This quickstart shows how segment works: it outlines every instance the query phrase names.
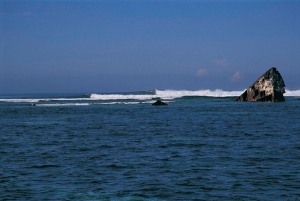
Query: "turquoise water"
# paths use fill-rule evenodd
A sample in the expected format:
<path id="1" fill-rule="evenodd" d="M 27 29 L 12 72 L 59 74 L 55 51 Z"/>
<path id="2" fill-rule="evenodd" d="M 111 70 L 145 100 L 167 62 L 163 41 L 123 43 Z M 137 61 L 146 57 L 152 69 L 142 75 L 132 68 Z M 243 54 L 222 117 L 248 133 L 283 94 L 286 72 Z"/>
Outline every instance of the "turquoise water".
<path id="1" fill-rule="evenodd" d="M 214 96 L 200 96 L 195 93 L 182 95 L 184 92 L 154 91 L 111 94 L 48 94 L 4 95 L 0 98 L 0 200 L 137 200 L 278 200 L 300 200 L 300 97 L 286 96 L 286 102 L 278 103 L 262 103 L 234 102 L 235 97 L 214 93 Z M 150 104 L 161 98 L 170 105 L 155 107 Z"/>

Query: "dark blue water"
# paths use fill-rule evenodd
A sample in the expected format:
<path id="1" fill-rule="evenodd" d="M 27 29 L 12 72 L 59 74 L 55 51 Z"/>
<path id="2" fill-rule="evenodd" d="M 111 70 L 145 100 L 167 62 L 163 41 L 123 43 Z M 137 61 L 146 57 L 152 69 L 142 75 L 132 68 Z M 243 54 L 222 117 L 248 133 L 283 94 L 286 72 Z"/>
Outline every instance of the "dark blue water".
<path id="1" fill-rule="evenodd" d="M 55 95 L 55 99 L 42 98 L 37 100 L 32 95 L 8 101 L 0 101 L 0 200 L 96 200 L 121 201 L 153 200 L 157 201 L 170 200 L 300 200 L 300 97 L 286 97 L 286 103 L 260 103 L 234 102 L 234 97 L 183 97 L 171 99 L 168 106 L 155 107 L 150 104 L 155 100 L 137 100 L 133 98 L 113 100 L 88 99 L 88 94 L 77 97 Z"/>

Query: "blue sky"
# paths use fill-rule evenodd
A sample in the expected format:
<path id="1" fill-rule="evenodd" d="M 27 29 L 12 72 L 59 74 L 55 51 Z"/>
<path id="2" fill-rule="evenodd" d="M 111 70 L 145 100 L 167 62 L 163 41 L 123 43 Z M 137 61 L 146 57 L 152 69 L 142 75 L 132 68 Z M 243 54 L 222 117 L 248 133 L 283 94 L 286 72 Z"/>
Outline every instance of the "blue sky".
<path id="1" fill-rule="evenodd" d="M 271 67 L 275 66 L 284 78 L 287 89 L 300 89 L 300 1 L 149 1 L 7 1 L 0 1 L 1 32 L 0 93 L 79 92 L 118 92 L 157 89 L 194 90 L 205 89 L 242 90 L 248 87 L 260 76 Z"/>

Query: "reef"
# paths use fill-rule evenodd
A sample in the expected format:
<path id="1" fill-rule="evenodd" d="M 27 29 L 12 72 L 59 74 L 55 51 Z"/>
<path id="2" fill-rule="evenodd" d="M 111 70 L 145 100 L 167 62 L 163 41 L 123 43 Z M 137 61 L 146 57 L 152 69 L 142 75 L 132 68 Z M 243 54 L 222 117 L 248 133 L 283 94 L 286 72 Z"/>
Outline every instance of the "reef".
<path id="1" fill-rule="evenodd" d="M 235 100 L 238 101 L 242 101 L 263 102 L 281 102 L 285 101 L 285 99 L 283 95 L 285 92 L 285 84 L 283 79 L 281 75 L 274 66 L 265 73 L 260 77 L 242 94 Z"/>

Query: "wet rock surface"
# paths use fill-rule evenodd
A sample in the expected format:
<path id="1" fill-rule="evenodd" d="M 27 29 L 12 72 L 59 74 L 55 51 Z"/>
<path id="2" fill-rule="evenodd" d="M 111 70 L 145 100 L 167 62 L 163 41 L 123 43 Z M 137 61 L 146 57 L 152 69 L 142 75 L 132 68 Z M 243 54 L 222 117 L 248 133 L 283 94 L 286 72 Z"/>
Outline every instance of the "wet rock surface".
<path id="1" fill-rule="evenodd" d="M 264 102 L 280 102 L 285 101 L 285 99 L 283 95 L 285 92 L 285 86 L 284 81 L 282 77 L 275 67 L 272 67 L 252 84 L 247 90 L 236 99 L 236 101 L 243 101 Z"/>
<path id="2" fill-rule="evenodd" d="M 162 100 L 158 100 L 151 105 L 156 106 L 164 106 L 169 105 L 167 103 L 160 101 Z"/>

